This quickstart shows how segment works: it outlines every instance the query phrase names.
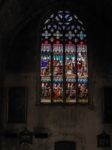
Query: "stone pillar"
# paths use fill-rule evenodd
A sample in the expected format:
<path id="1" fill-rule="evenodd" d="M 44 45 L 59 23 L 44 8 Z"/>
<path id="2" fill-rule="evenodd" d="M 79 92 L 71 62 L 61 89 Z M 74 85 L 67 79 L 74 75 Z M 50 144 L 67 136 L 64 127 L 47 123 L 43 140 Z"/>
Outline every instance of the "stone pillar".
<path id="1" fill-rule="evenodd" d="M 4 87 L 3 89 L 4 85 L 3 87 L 4 82 L 3 67 L 2 68 L 3 64 L 2 65 L 3 61 L 3 52 L 2 54 L 3 50 L 3 39 L 1 35 L 0 36 L 0 149 L 2 150 L 2 143 L 3 139 L 2 141 L 3 137 L 2 134 L 3 136 L 3 120 L 4 110 L 3 112 L 4 108 L 4 99 L 3 101 L 4 97 Z"/>

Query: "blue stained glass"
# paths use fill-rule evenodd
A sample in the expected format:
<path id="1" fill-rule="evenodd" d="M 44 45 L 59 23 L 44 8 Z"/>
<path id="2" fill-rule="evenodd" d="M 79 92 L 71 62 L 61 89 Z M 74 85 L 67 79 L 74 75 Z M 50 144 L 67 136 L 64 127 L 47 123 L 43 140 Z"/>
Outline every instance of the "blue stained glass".
<path id="1" fill-rule="evenodd" d="M 85 31 L 85 30 L 82 26 L 82 30 Z"/>
<path id="2" fill-rule="evenodd" d="M 46 30 L 46 26 L 44 26 L 43 29 L 44 32 Z"/>
<path id="3" fill-rule="evenodd" d="M 73 31 L 69 31 L 66 35 L 65 33 L 66 38 L 67 36 L 69 40 L 70 39 L 71 40 L 74 36 L 75 38 L 75 34 L 71 32 Z"/>
<path id="4" fill-rule="evenodd" d="M 57 29 L 57 25 L 53 25 L 54 28 Z"/>
<path id="5" fill-rule="evenodd" d="M 65 19 L 68 19 L 69 18 L 69 14 L 66 14 L 65 17 Z"/>
<path id="6" fill-rule="evenodd" d="M 52 29 L 49 31 L 54 32 L 54 28 L 50 28 Z"/>
<path id="7" fill-rule="evenodd" d="M 55 19 L 58 21 L 60 21 L 59 17 L 57 15 Z"/>
<path id="8" fill-rule="evenodd" d="M 48 27 L 49 30 L 51 27 L 51 25 L 46 26 Z"/>
<path id="9" fill-rule="evenodd" d="M 77 24 L 77 29 L 81 30 L 79 29 L 82 28 L 78 25 Z"/>
<path id="10" fill-rule="evenodd" d="M 62 14 L 59 14 L 59 17 L 62 19 L 63 18 Z"/>
<path id="11" fill-rule="evenodd" d="M 75 27 L 73 24 L 71 27 L 72 31 Z"/>
<path id="12" fill-rule="evenodd" d="M 78 17 L 75 15 L 74 16 L 74 17 L 77 21 Z"/>
<path id="13" fill-rule="evenodd" d="M 79 83 L 83 84 L 87 84 L 88 80 L 86 79 L 79 78 L 78 81 Z"/>
<path id="14" fill-rule="evenodd" d="M 72 21 L 74 19 L 70 16 L 68 20 L 68 21 Z"/>
<path id="15" fill-rule="evenodd" d="M 46 57 L 45 56 L 41 56 L 41 74 L 42 76 L 46 76 L 50 75 L 50 67 L 51 67 L 50 65 L 51 61 L 50 63 L 51 59 L 50 56 Z"/>
<path id="16" fill-rule="evenodd" d="M 53 14 L 49 17 L 52 18 L 54 17 L 54 14 Z"/>
<path id="17" fill-rule="evenodd" d="M 66 78 L 66 82 L 71 82 L 76 83 L 76 79 L 74 78 L 68 78 L 70 77 Z"/>
<path id="18" fill-rule="evenodd" d="M 83 22 L 82 21 L 78 19 L 78 22 L 83 25 Z"/>
<path id="19" fill-rule="evenodd" d="M 64 25 L 62 25 L 63 30 L 65 30 L 66 26 Z"/>
<path id="20" fill-rule="evenodd" d="M 68 25 L 71 23 L 69 22 L 64 23 L 67 25 Z"/>
<path id="21" fill-rule="evenodd" d="M 58 10 L 58 13 L 62 13 L 64 12 L 60 10 L 59 12 Z"/>
<path id="22" fill-rule="evenodd" d="M 49 22 L 50 20 L 51 19 L 47 19 L 45 22 L 45 24 Z"/>
<path id="23" fill-rule="evenodd" d="M 86 34 L 84 34 L 81 30 L 80 33 L 78 35 L 82 41 L 86 36 Z"/>
<path id="24" fill-rule="evenodd" d="M 62 22 L 58 22 L 59 25 L 62 25 L 64 23 Z"/>
<path id="25" fill-rule="evenodd" d="M 69 14 L 71 12 L 68 11 L 66 11 L 64 12 Z"/>
<path id="26" fill-rule="evenodd" d="M 76 33 L 79 31 L 76 29 L 73 31 Z"/>
<path id="27" fill-rule="evenodd" d="M 60 31 L 57 30 L 53 35 L 56 36 L 57 40 L 58 39 L 63 36 L 60 32 Z"/>
<path id="28" fill-rule="evenodd" d="M 48 64 L 49 63 L 45 60 L 42 60 L 41 65 L 41 67 L 46 67 Z"/>
<path id="29" fill-rule="evenodd" d="M 62 29 L 59 25 L 57 29 L 60 31 L 62 30 Z M 65 28 L 64 27 L 64 29 L 65 29 Z"/>
<path id="30" fill-rule="evenodd" d="M 50 34 L 47 30 L 43 33 L 42 32 L 42 36 L 46 37 L 44 38 L 47 39 L 48 39 L 49 36 L 51 36 L 51 32 Z"/>

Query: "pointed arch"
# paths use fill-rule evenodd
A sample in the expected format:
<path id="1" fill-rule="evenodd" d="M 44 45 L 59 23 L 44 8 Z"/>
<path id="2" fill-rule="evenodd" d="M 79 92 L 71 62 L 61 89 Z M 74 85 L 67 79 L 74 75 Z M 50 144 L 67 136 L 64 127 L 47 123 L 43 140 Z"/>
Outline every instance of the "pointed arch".
<path id="1" fill-rule="evenodd" d="M 69 11 L 65 10 L 58 10 L 50 15 L 45 21 L 42 27 L 41 40 L 41 55 L 40 60 L 41 60 L 40 64 L 41 70 L 40 68 L 41 87 L 40 85 L 41 91 L 41 103 L 63 103 L 74 104 L 79 103 L 83 104 L 88 103 L 88 71 L 87 50 L 87 37 L 83 23 L 77 16 L 78 15 L 73 14 Z"/>

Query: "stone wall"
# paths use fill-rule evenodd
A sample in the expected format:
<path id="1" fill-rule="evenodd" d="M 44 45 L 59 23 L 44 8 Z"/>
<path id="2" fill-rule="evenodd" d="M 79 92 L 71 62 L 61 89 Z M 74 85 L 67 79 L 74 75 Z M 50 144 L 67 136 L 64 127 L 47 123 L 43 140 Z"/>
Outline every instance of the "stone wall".
<path id="1" fill-rule="evenodd" d="M 89 73 L 89 87 L 90 99 L 89 97 L 90 104 L 86 105 L 74 105 L 70 106 L 64 105 L 39 105 L 38 86 L 38 70 L 39 62 L 37 61 L 39 45 L 39 37 L 41 22 L 41 20 L 52 7 L 59 6 L 61 2 L 61 6 L 64 1 L 59 1 L 51 0 L 45 2 L 41 0 L 39 1 L 32 1 L 34 2 L 26 1 L 9 0 L 6 2 L 2 3 L 0 13 L 0 21 L 1 19 L 0 28 L 0 49 L 0 64 L 1 82 L 1 86 L 3 90 L 3 101 L 1 113 L 1 128 L 0 132 L 9 131 L 15 131 L 17 134 L 24 129 L 25 126 L 34 133 L 35 129 L 39 132 L 43 132 L 48 133 L 48 138 L 35 138 L 33 135 L 33 140 L 32 149 L 34 150 L 38 149 L 45 150 L 53 150 L 56 141 L 72 141 L 76 142 L 76 150 L 95 150 L 99 149 L 97 146 L 97 135 L 101 133 L 103 129 L 107 131 L 112 136 L 112 131 L 111 124 L 103 124 L 103 103 L 104 97 L 103 88 L 106 86 L 112 86 L 112 74 L 111 67 L 112 63 L 111 58 L 111 29 L 111 19 L 110 15 L 111 5 L 109 5 L 109 1 L 104 3 L 93 1 L 91 5 L 89 1 L 85 0 L 85 2 L 77 1 L 75 2 L 71 0 L 67 2 L 67 6 L 76 12 L 80 15 L 86 24 L 87 29 L 88 41 L 88 51 Z M 26 96 L 27 98 L 27 119 L 26 123 L 18 124 L 7 123 L 8 105 L 8 91 L 10 87 L 15 87 L 17 86 L 23 86 L 27 88 Z M 20 146 L 18 138 L 11 139 L 9 138 L 1 137 L 1 150 L 18 150 L 23 148 Z M 106 9 L 104 14 L 104 8 Z"/>

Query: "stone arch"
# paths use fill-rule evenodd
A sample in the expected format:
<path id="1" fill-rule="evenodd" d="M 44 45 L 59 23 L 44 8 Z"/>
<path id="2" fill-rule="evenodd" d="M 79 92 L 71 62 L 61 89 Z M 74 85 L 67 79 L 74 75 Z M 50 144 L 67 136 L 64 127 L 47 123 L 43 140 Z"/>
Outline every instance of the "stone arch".
<path id="1" fill-rule="evenodd" d="M 50 137 L 47 143 L 49 143 L 47 145 L 47 149 L 51 150 L 55 150 L 55 143 L 61 141 L 65 141 L 72 142 L 76 143 L 76 150 L 84 150 L 85 146 L 86 146 L 85 139 L 82 135 L 78 134 L 67 134 L 65 133 L 63 134 L 59 135 L 61 134 L 56 134 Z"/>

